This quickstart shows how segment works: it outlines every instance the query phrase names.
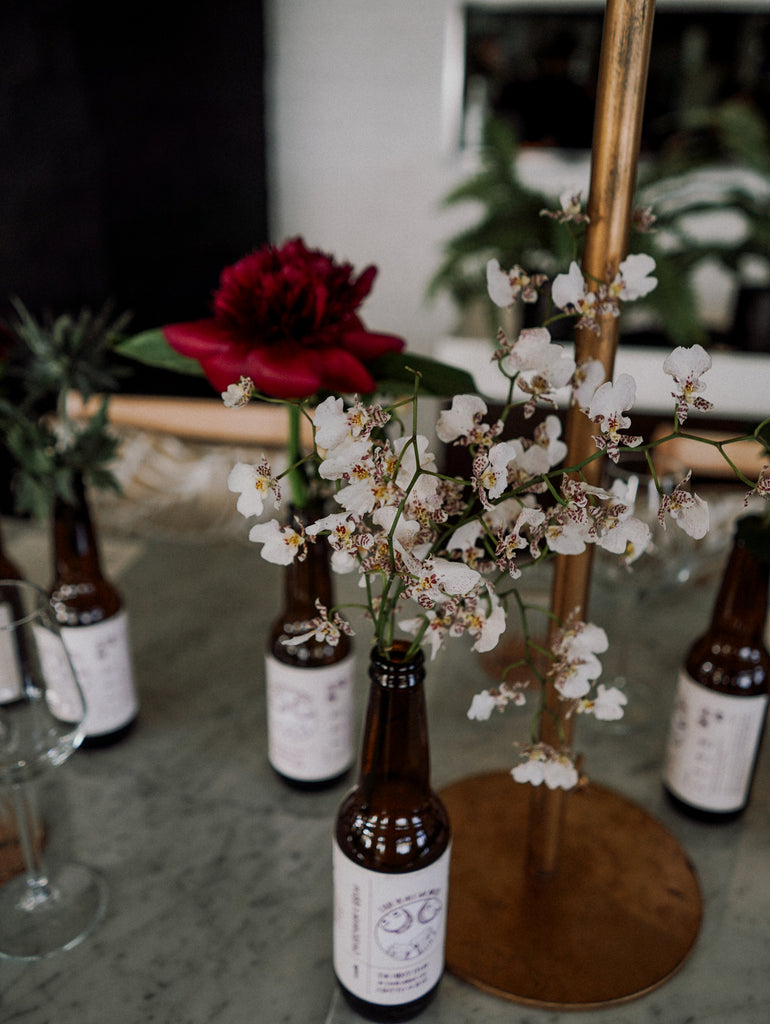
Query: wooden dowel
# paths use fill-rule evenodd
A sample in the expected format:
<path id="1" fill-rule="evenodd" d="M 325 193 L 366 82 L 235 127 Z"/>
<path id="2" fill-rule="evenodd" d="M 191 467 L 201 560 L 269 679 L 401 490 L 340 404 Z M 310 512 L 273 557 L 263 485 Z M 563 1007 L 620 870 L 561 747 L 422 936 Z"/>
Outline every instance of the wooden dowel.
<path id="1" fill-rule="evenodd" d="M 241 409 L 227 409 L 219 398 L 203 398 L 168 396 L 115 395 L 110 398 L 108 420 L 113 426 L 135 428 L 169 434 L 183 438 L 281 448 L 285 447 L 288 434 L 288 411 L 284 406 L 253 402 Z M 67 412 L 74 419 L 90 417 L 98 410 L 102 397 L 97 395 L 84 404 L 79 395 L 73 393 L 68 397 Z M 303 420 L 303 441 L 308 445 L 312 444 L 312 430 L 308 422 Z"/>
<path id="2" fill-rule="evenodd" d="M 613 279 L 627 252 L 654 14 L 654 0 L 608 0 L 604 21 L 593 138 L 590 191 L 587 211 L 589 215 L 582 269 L 585 278 L 598 283 Z M 533 793 L 529 838 L 529 866 L 542 876 L 556 871 L 565 795 L 563 790 L 549 790 Z M 551 610 L 562 620 L 575 610 L 582 619 L 586 616 L 593 554 L 589 546 L 583 555 L 556 558 Z M 619 326 L 617 318 L 605 315 L 600 321 L 600 334 L 583 328 L 576 332 L 576 362 L 599 359 L 604 367 L 606 380 L 612 378 Z M 554 687 L 549 684 L 546 695 L 546 712 L 542 718 L 540 740 L 557 748 L 571 743 L 574 719 L 566 719 Z M 595 428 L 579 410 L 572 408 L 567 415 L 567 464 L 578 464 L 597 450 L 592 438 Z M 585 470 L 589 483 L 600 483 L 603 460 L 597 460 Z"/>

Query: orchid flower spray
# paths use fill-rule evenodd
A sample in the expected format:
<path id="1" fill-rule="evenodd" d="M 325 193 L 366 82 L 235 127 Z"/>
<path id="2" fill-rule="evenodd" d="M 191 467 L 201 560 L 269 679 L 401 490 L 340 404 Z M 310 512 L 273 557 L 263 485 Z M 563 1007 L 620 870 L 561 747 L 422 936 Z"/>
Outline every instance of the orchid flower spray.
<path id="1" fill-rule="evenodd" d="M 482 720 L 512 704 L 536 700 L 534 722 L 546 711 L 543 695 L 549 681 L 571 714 L 591 714 L 606 721 L 622 717 L 626 696 L 599 681 L 608 639 L 601 628 L 573 617 L 554 623 L 547 649 L 537 648 L 526 627 L 527 608 L 517 592 L 522 575 L 557 555 L 578 555 L 594 544 L 629 564 L 641 556 L 651 542 L 651 530 L 616 491 L 590 485 L 583 474 L 586 464 L 605 457 L 617 463 L 626 452 L 644 453 L 656 481 L 653 448 L 678 435 L 704 440 L 684 430 L 689 411 L 709 409 L 703 378 L 712 362 L 701 346 L 674 350 L 663 366 L 673 382 L 672 433 L 649 443 L 631 429 L 636 382 L 625 373 L 607 382 L 600 362 L 577 363 L 571 353 L 553 341 L 549 328 L 555 319 L 570 318 L 585 329 L 600 331 L 601 318 L 618 316 L 623 305 L 649 293 L 656 286 L 654 260 L 643 253 L 629 255 L 605 281 L 586 281 L 576 259 L 551 281 L 517 266 L 506 272 L 494 258 L 486 266 L 490 300 L 502 308 L 548 296 L 548 314 L 540 327 L 525 329 L 511 339 L 500 329 L 492 358 L 506 383 L 508 398 L 499 415 L 492 414 L 483 398 L 474 392 L 455 393 L 438 414 L 434 440 L 419 432 L 420 372 L 413 373 L 413 394 L 394 400 L 378 399 L 349 383 L 350 392 L 337 393 L 328 377 L 325 392 L 283 397 L 312 424 L 314 446 L 304 459 L 332 497 L 330 509 L 309 525 L 276 516 L 252 524 L 249 535 L 266 560 L 282 566 L 305 557 L 310 545 L 329 544 L 335 572 L 358 574 L 361 598 L 379 655 L 386 658 L 396 643 L 414 653 L 423 645 L 435 659 L 449 641 L 465 636 L 475 652 L 488 652 L 497 645 L 512 611 L 523 616 L 530 681 L 508 681 L 509 665 L 497 686 L 473 696 L 468 717 Z M 570 789 L 579 779 L 572 750 L 545 748 L 533 735 L 512 775 L 519 781 Z M 236 464 L 228 481 L 247 519 L 281 507 L 281 481 L 265 459 L 254 466 Z M 660 521 L 699 539 L 708 531 L 708 504 L 691 489 L 689 472 L 660 503 Z M 592 425 L 596 451 L 580 465 L 569 466 L 556 405 L 564 389 Z M 229 379 L 211 366 L 226 404 L 235 408 L 264 395 L 263 352 L 259 353 L 260 376 L 252 378 L 245 363 Z M 351 629 L 340 608 L 317 607 L 317 619 L 309 626 L 332 644 Z M 551 216 L 570 228 L 585 223 L 578 196 L 569 195 Z M 467 450 L 467 472 L 462 476 L 446 471 L 444 457 L 449 446 Z M 751 494 L 768 497 L 767 469 L 754 481 L 735 470 Z M 531 428 L 523 436 L 512 436 L 508 420 L 516 407 Z M 719 451 L 730 465 L 729 442 L 718 442 Z M 353 335 L 360 341 L 360 324 L 353 318 Z M 378 335 L 377 346 L 394 344 Z"/>

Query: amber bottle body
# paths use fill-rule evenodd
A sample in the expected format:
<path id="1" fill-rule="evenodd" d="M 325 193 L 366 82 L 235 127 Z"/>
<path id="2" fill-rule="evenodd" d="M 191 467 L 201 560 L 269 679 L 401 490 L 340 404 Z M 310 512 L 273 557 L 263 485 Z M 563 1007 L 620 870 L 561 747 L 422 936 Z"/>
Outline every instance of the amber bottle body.
<path id="1" fill-rule="evenodd" d="M 283 582 L 283 608 L 271 626 L 265 660 L 267 696 L 268 758 L 273 768 L 284 781 L 297 788 L 319 789 L 334 785 L 348 773 L 353 760 L 354 661 L 350 638 L 343 634 L 335 645 L 312 634 L 312 622 L 318 615 L 317 600 L 329 610 L 333 605 L 329 547 L 324 539 L 307 545 L 305 558 L 285 567 Z"/>
<path id="2" fill-rule="evenodd" d="M 762 641 L 767 617 L 769 564 L 756 555 L 741 538 L 740 525 L 723 577 L 708 630 L 691 647 L 680 673 L 663 770 L 664 787 L 672 803 L 687 815 L 706 821 L 730 821 L 741 815 L 749 803 L 752 780 L 763 733 L 770 686 L 770 656 Z"/>
<path id="3" fill-rule="evenodd" d="M 138 715 L 138 703 L 132 663 L 127 612 L 119 591 L 103 574 L 97 541 L 82 477 L 77 477 L 74 485 L 75 501 L 56 500 L 53 518 L 53 577 L 49 592 L 51 604 L 84 693 L 87 709 L 85 746 L 102 746 L 116 742 L 128 733 Z"/>
<path id="4" fill-rule="evenodd" d="M 336 821 L 334 844 L 334 960 L 336 977 L 348 1002 L 366 1019 L 389 1022 L 411 1020 L 433 999 L 443 971 L 451 830 L 446 810 L 431 786 L 422 653 L 405 662 L 403 647 L 395 649 L 390 659 L 373 652 L 369 667 L 370 687 L 358 786 L 344 799 Z"/>

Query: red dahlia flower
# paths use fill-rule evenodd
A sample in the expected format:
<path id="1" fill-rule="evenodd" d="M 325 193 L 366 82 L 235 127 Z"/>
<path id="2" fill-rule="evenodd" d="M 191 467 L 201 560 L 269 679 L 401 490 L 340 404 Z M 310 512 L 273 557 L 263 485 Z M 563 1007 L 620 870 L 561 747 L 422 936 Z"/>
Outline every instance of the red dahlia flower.
<path id="1" fill-rule="evenodd" d="M 375 381 L 364 363 L 388 352 L 402 350 L 405 342 L 396 336 L 369 332 L 355 313 L 370 289 L 377 270 L 371 265 L 354 279 L 352 264 L 337 264 L 329 254 L 307 248 L 301 238 L 294 238 L 279 248 L 269 246 L 249 254 L 223 271 L 213 301 L 213 317 L 197 321 L 166 326 L 162 330 L 172 349 L 198 361 L 211 384 L 221 392 L 244 376 L 251 377 L 257 390 L 268 396 L 287 399 L 308 397 L 321 390 L 364 394 L 375 390 Z"/>

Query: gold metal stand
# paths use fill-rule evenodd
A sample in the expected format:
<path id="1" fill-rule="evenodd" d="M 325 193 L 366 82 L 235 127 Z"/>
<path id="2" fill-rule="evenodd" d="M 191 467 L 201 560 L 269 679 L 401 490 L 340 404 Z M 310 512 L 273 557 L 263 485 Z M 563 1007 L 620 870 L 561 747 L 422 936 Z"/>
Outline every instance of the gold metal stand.
<path id="1" fill-rule="evenodd" d="M 650 816 L 619 795 L 594 785 L 569 793 L 516 785 L 507 772 L 463 780 L 441 793 L 452 819 L 454 837 L 447 947 L 448 969 L 470 983 L 514 1001 L 564 1009 L 593 1007 L 628 1001 L 660 985 L 683 964 L 697 937 L 701 918 L 701 898 L 692 868 L 677 842 Z M 654 11 L 654 0 L 607 0 L 598 87 L 583 272 L 586 279 L 599 283 L 613 278 L 627 251 Z M 591 569 L 590 547 L 585 554 L 556 559 L 551 608 L 562 621 L 572 612 L 586 618 Z M 576 332 L 576 360 L 600 359 L 610 380 L 618 341 L 618 319 L 605 315 L 598 335 L 584 329 Z M 556 748 L 572 743 L 573 720 L 565 718 L 555 687 L 548 685 L 539 739 Z M 595 453 L 592 423 L 574 408 L 567 419 L 568 465 L 578 465 Z M 598 459 L 583 472 L 589 483 L 599 483 L 602 466 Z"/>
<path id="2" fill-rule="evenodd" d="M 557 873 L 545 877 L 527 868 L 529 792 L 513 781 L 508 771 L 464 779 L 440 793 L 450 815 L 454 835 L 451 866 L 447 954 L 447 968 L 463 980 L 509 1001 L 558 1009 L 585 1009 L 626 1002 L 657 988 L 683 964 L 696 941 L 701 921 L 701 899 L 694 871 L 675 838 L 643 811 L 613 791 L 592 785 L 574 793 L 566 803 Z"/>

